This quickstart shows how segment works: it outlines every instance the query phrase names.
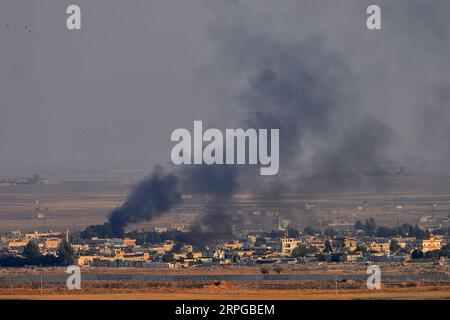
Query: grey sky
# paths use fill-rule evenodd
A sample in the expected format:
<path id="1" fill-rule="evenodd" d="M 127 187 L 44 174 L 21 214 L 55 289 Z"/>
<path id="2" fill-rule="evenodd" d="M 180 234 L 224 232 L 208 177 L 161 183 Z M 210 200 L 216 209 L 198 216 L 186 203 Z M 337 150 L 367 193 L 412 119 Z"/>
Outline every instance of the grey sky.
<path id="1" fill-rule="evenodd" d="M 0 3 L 1 74 L 0 79 L 1 112 L 0 121 L 0 164 L 63 163 L 82 165 L 87 163 L 146 162 L 151 165 L 168 159 L 171 130 L 202 116 L 204 111 L 214 106 L 206 98 L 197 78 L 199 70 L 209 59 L 210 50 L 205 31 L 206 11 L 200 6 L 182 1 L 78 1 L 82 10 L 82 31 L 68 31 L 65 27 L 65 10 L 70 1 L 27 1 L 7 0 Z M 31 26 L 32 33 L 25 32 L 24 25 Z"/>
<path id="2" fill-rule="evenodd" d="M 302 43 L 318 37 L 325 51 L 333 54 L 349 71 L 349 76 L 335 84 L 341 89 L 349 91 L 359 109 L 377 118 L 394 131 L 384 151 L 392 159 L 446 160 L 450 154 L 448 139 L 450 135 L 449 87 L 450 81 L 450 24 L 448 17 L 450 2 L 446 0 L 421 1 L 417 0 L 389 1 L 332 0 L 230 1 L 137 0 L 126 1 L 112 0 L 75 1 L 82 7 L 82 31 L 65 30 L 65 9 L 72 1 L 41 0 L 37 1 L 5 0 L 0 3 L 0 165 L 51 164 L 77 166 L 120 163 L 152 165 L 170 160 L 170 134 L 173 129 L 181 127 L 191 128 L 194 119 L 207 121 L 212 125 L 225 126 L 229 123 L 239 123 L 244 109 L 236 97 L 243 91 L 256 64 L 265 59 L 242 39 L 234 42 L 233 33 L 240 29 L 251 38 L 265 37 L 271 43 Z M 382 7 L 383 31 L 368 31 L 365 27 L 365 8 L 375 2 Z M 327 148 L 316 136 L 304 140 L 305 158 L 314 158 L 316 151 Z M 325 78 L 327 71 L 315 66 L 313 71 Z M 24 26 L 30 26 L 32 32 L 27 32 Z"/>

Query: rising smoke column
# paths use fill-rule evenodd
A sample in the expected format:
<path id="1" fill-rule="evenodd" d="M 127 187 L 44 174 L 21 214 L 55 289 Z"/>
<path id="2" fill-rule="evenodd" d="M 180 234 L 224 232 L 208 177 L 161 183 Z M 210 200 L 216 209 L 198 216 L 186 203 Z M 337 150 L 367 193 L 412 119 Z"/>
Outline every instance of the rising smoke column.
<path id="1" fill-rule="evenodd" d="M 157 168 L 152 174 L 137 184 L 122 206 L 112 211 L 108 218 L 108 223 L 110 231 L 113 236 L 122 236 L 124 232 L 124 228 L 129 224 L 150 220 L 166 212 L 181 201 L 181 194 L 177 191 L 178 178 L 172 174 L 165 174 L 161 169 Z"/>
<path id="2" fill-rule="evenodd" d="M 320 36 L 309 36 L 302 40 L 261 33 L 257 27 L 248 23 L 244 25 L 234 20 L 232 26 L 217 20 L 212 32 L 219 44 L 216 53 L 224 68 L 231 69 L 243 83 L 226 104 L 240 106 L 237 124 L 244 128 L 280 128 L 280 175 L 295 176 L 302 166 L 313 166 L 313 173 L 330 177 L 339 176 L 346 173 L 359 174 L 377 169 L 377 162 L 382 156 L 392 137 L 389 126 L 372 114 L 360 107 L 362 91 L 345 60 L 340 54 L 324 47 L 324 39 Z M 171 183 L 159 183 L 166 180 L 156 174 L 156 183 L 152 183 L 147 179 L 140 183 L 123 206 L 111 213 L 110 222 L 113 233 L 120 233 L 128 223 L 149 220 L 167 211 L 180 200 L 177 180 L 182 191 L 195 193 L 208 193 L 210 197 L 206 212 L 200 219 L 199 223 L 207 227 L 208 233 L 201 233 L 200 228 L 195 227 L 198 238 L 228 237 L 232 229 L 231 220 L 225 209 L 239 186 L 238 175 L 245 175 L 252 169 L 247 166 L 233 167 L 221 165 L 191 165 L 169 176 Z M 272 176 L 272 181 L 282 190 L 283 180 Z M 258 189 L 260 176 L 254 175 L 252 184 Z M 239 8 L 239 2 L 235 1 L 227 3 L 235 10 Z M 157 199 L 163 199 L 162 205 L 154 206 Z M 221 7 L 217 14 L 222 16 Z M 193 231 L 190 236 L 195 236 Z"/>
<path id="3" fill-rule="evenodd" d="M 181 170 L 166 174 L 159 168 L 155 169 L 153 173 L 137 184 L 122 206 L 112 211 L 108 218 L 107 229 L 112 236 L 122 236 L 125 228 L 128 224 L 151 220 L 167 212 L 181 202 L 181 189 L 187 192 L 208 194 L 209 198 L 206 205 L 207 209 L 204 215 L 200 218 L 199 225 L 194 226 L 190 233 L 184 237 L 200 244 L 208 241 L 214 238 L 219 239 L 231 237 L 232 233 L 232 220 L 226 212 L 225 207 L 237 186 L 237 171 L 235 167 L 229 166 L 215 166 L 202 165 L 185 167 Z M 200 225 L 204 226 L 208 231 L 201 230 Z"/>
<path id="4" fill-rule="evenodd" d="M 251 29 L 236 25 L 222 29 L 216 36 L 221 41 L 216 55 L 245 80 L 239 92 L 227 102 L 239 106 L 238 123 L 242 128 L 280 128 L 280 172 L 290 176 L 295 176 L 305 152 L 305 146 L 312 147 L 314 162 L 316 172 L 326 172 L 327 176 L 339 175 L 349 169 L 359 173 L 375 164 L 375 159 L 388 141 L 389 130 L 376 118 L 359 110 L 358 102 L 360 98 L 348 66 L 339 54 L 325 49 L 322 38 L 314 36 L 302 41 L 277 39 L 272 36 L 254 34 Z M 197 223 L 207 228 L 203 233 L 197 225 L 188 238 L 225 238 L 232 235 L 232 220 L 225 210 L 239 186 L 238 175 L 248 175 L 252 170 L 251 166 L 203 165 L 189 165 L 172 174 L 173 184 L 149 184 L 148 179 L 140 183 L 125 204 L 111 214 L 110 223 L 114 233 L 120 233 L 128 223 L 146 221 L 167 211 L 178 202 L 178 191 L 175 181 L 179 182 L 180 190 L 193 193 L 205 193 L 210 196 L 206 211 Z M 160 188 L 155 199 L 168 199 L 154 210 L 155 192 L 154 187 Z M 260 190 L 258 179 L 262 177 L 252 174 L 252 184 Z M 279 186 L 278 192 L 282 191 L 283 181 L 274 176 L 272 180 Z M 173 201 L 173 195 L 166 193 L 175 193 L 177 201 Z M 140 210 L 149 206 L 151 210 Z"/>
<path id="5" fill-rule="evenodd" d="M 306 40 L 285 41 L 264 36 L 258 36 L 241 29 L 225 37 L 229 50 L 224 52 L 231 56 L 230 61 L 234 61 L 246 77 L 246 84 L 237 98 L 240 108 L 244 107 L 243 122 L 247 127 L 264 128 L 280 128 L 280 174 L 292 176 L 301 167 L 310 166 L 316 174 L 324 175 L 328 177 L 339 176 L 346 172 L 357 174 L 375 170 L 392 138 L 392 132 L 388 125 L 367 111 L 363 111 L 359 104 L 361 100 L 358 84 L 352 80 L 352 74 L 346 63 L 338 53 L 326 50 L 320 37 L 312 37 Z"/>
<path id="6" fill-rule="evenodd" d="M 238 187 L 238 175 L 239 171 L 237 166 L 211 165 L 198 165 L 184 168 L 181 173 L 180 178 L 183 190 L 189 190 L 194 193 L 208 194 L 209 198 L 206 204 L 206 211 L 201 217 L 197 224 L 193 226 L 190 233 L 185 237 L 191 240 L 191 243 L 195 243 L 201 245 L 215 239 L 224 239 L 231 238 L 233 234 L 233 217 L 228 214 L 226 210 L 228 205 L 231 201 L 234 193 Z M 200 225 L 204 227 L 206 231 L 201 228 Z"/>

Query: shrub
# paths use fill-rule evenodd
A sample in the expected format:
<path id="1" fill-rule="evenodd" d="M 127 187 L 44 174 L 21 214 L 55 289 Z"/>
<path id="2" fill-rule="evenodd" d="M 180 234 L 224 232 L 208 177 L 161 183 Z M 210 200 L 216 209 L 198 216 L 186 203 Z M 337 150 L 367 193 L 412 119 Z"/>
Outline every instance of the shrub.
<path id="1" fill-rule="evenodd" d="M 283 270 L 284 269 L 279 266 L 277 266 L 273 268 L 273 272 L 274 271 L 278 274 L 280 274 Z"/>

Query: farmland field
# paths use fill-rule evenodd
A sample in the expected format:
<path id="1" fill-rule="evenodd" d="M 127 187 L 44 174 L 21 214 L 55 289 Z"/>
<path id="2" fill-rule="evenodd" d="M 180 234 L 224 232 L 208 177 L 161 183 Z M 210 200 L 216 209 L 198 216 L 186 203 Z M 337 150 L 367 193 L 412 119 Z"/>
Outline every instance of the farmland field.
<path id="1" fill-rule="evenodd" d="M 288 216 L 300 224 L 313 224 L 320 220 L 354 221 L 372 216 L 381 224 L 390 225 L 397 223 L 409 223 L 414 224 L 421 215 L 430 215 L 446 217 L 450 212 L 450 178 L 416 177 L 345 179 L 337 181 L 314 179 L 299 180 L 296 184 L 297 193 L 263 195 L 251 194 L 250 190 L 237 194 L 227 206 L 233 211 L 261 212 L 272 211 Z M 23 185 L 8 187 L 0 187 L 0 232 L 15 230 L 27 231 L 42 230 L 64 231 L 68 227 L 74 231 L 87 226 L 105 222 L 109 212 L 124 201 L 131 187 L 130 185 L 111 182 L 61 182 L 49 184 Z M 152 221 L 130 226 L 130 228 L 144 228 L 156 225 L 169 225 L 170 223 L 195 220 L 206 202 L 205 196 L 197 195 L 185 200 L 179 207 Z M 249 215 L 240 223 L 244 227 L 271 227 L 274 223 L 274 218 L 263 215 Z M 315 210 L 304 210 L 307 202 L 314 203 Z"/>

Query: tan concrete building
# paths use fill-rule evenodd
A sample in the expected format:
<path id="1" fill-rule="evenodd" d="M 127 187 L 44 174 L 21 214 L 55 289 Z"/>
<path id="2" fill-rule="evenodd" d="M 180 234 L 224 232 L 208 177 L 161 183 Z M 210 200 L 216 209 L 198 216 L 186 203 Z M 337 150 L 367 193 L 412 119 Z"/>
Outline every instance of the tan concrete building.
<path id="1" fill-rule="evenodd" d="M 62 241 L 62 239 L 58 238 L 50 238 L 45 240 L 45 249 L 48 250 L 56 250 L 59 246 Z"/>
<path id="2" fill-rule="evenodd" d="M 417 246 L 419 250 L 423 251 L 424 252 L 439 250 L 441 249 L 441 242 L 442 242 L 441 238 L 437 237 L 430 237 L 430 239 L 418 240 Z"/>
<path id="3" fill-rule="evenodd" d="M 332 244 L 335 250 L 342 252 L 351 252 L 355 251 L 357 247 L 357 243 L 356 239 L 348 237 L 340 237 L 335 240 L 334 240 Z"/>
<path id="4" fill-rule="evenodd" d="M 283 255 L 291 255 L 293 250 L 298 246 L 298 240 L 294 238 L 281 238 L 276 241 L 276 250 L 277 252 L 282 254 Z"/>

